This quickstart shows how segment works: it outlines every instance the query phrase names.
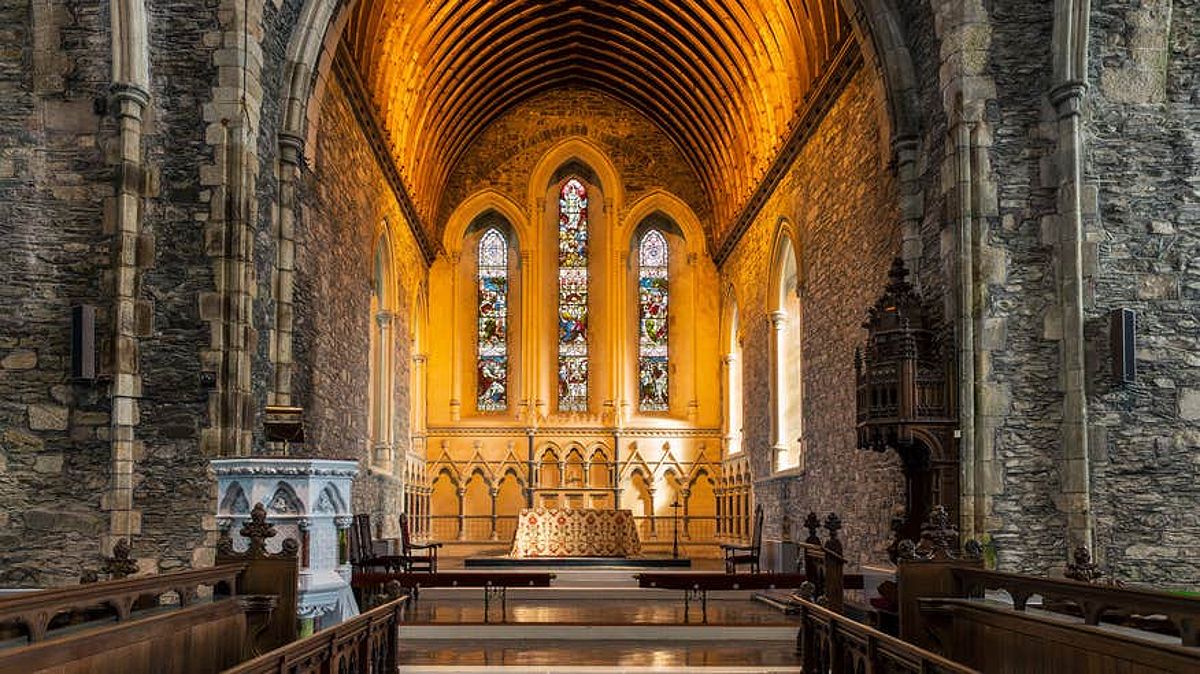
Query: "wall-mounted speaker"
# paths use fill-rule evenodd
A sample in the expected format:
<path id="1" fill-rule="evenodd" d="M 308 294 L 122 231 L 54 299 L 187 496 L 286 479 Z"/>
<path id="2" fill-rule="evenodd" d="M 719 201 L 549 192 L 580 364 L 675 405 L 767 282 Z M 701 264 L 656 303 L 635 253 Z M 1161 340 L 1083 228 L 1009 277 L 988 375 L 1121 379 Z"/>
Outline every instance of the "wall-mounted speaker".
<path id="1" fill-rule="evenodd" d="M 1136 382 L 1136 313 L 1130 309 L 1121 308 L 1112 310 L 1109 315 L 1110 341 L 1113 379 L 1119 384 L 1128 384 Z"/>
<path id="2" fill-rule="evenodd" d="M 71 377 L 76 380 L 93 381 L 96 377 L 95 315 L 95 307 L 90 305 L 79 305 L 72 307 L 71 354 Z"/>

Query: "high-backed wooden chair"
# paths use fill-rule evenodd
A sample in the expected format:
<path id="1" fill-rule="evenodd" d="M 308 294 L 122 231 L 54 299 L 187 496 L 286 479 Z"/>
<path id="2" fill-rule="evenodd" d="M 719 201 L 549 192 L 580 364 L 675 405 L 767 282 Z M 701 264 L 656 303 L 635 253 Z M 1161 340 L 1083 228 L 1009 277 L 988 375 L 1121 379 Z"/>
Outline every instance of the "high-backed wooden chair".
<path id="1" fill-rule="evenodd" d="M 736 573 L 739 565 L 748 564 L 751 569 L 751 573 L 760 573 L 760 559 L 763 519 L 763 508 L 761 504 L 755 506 L 751 545 L 735 545 L 725 544 L 721 546 L 724 556 L 726 573 Z"/>
<path id="2" fill-rule="evenodd" d="M 438 550 L 444 545 L 439 542 L 420 544 L 412 543 L 409 525 L 406 513 L 400 513 L 399 519 L 401 538 L 401 554 L 406 560 L 406 567 L 409 572 L 422 572 L 437 573 Z"/>
<path id="3" fill-rule="evenodd" d="M 387 553 L 385 541 L 375 541 L 372 531 L 370 515 L 365 513 L 354 515 L 354 520 L 350 532 L 350 549 L 352 565 L 363 570 L 368 570 L 374 568 L 383 568 L 390 572 L 399 572 L 407 569 L 408 564 L 403 555 L 392 555 Z"/>

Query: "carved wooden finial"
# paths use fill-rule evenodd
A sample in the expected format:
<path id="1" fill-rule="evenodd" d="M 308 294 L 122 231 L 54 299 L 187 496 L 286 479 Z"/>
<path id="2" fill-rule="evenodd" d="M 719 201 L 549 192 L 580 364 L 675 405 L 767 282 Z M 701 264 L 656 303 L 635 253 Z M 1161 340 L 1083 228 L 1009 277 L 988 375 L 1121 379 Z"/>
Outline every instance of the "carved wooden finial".
<path id="1" fill-rule="evenodd" d="M 275 527 L 266 521 L 266 510 L 262 503 L 257 503 L 250 513 L 250 520 L 243 525 L 238 532 L 250 542 L 247 552 L 250 556 L 266 556 L 266 539 L 276 536 Z"/>
<path id="2" fill-rule="evenodd" d="M 816 533 L 817 530 L 820 526 L 819 518 L 815 512 L 810 511 L 804 520 L 803 525 L 809 532 L 805 542 L 811 544 L 820 545 L 820 540 Z"/>
<path id="3" fill-rule="evenodd" d="M 1088 583 L 1094 583 L 1104 575 L 1101 569 L 1093 560 L 1090 550 L 1085 545 L 1080 545 L 1075 548 L 1072 561 L 1067 563 L 1064 576 L 1070 579 Z"/>
<path id="4" fill-rule="evenodd" d="M 831 512 L 825 520 L 824 527 L 829 532 L 829 538 L 824 546 L 828 550 L 833 551 L 840 555 L 843 553 L 843 544 L 838 538 L 838 532 L 842 527 L 842 523 L 839 516 Z"/>

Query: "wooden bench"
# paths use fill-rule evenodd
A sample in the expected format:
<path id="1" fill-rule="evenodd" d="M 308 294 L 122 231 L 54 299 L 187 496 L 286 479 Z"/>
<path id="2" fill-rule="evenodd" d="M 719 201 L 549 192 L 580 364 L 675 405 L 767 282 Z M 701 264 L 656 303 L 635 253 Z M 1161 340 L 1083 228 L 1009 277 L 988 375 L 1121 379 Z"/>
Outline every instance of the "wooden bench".
<path id="1" fill-rule="evenodd" d="M 635 574 L 639 587 L 673 590 L 682 590 L 684 594 L 684 622 L 690 622 L 690 606 L 693 599 L 700 599 L 702 611 L 702 622 L 707 623 L 707 594 L 711 591 L 763 590 L 796 588 L 806 581 L 806 575 L 796 573 L 779 574 L 747 573 L 734 574 L 724 573 L 685 572 L 659 572 Z"/>
<path id="2" fill-rule="evenodd" d="M 435 573 L 397 573 L 357 572 L 353 574 L 351 584 L 354 590 L 364 593 L 376 592 L 393 582 L 404 588 L 411 590 L 414 601 L 419 599 L 420 588 L 484 588 L 484 621 L 489 622 L 491 600 L 495 597 L 501 600 L 502 622 L 507 620 L 507 589 L 511 587 L 550 587 L 556 575 L 548 572 L 461 571 L 447 571 Z"/>

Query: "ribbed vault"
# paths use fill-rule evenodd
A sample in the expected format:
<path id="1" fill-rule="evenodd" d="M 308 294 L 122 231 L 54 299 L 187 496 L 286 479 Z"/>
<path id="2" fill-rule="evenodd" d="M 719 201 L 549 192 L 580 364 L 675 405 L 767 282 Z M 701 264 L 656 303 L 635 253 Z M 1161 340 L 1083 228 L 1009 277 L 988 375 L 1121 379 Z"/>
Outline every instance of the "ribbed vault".
<path id="1" fill-rule="evenodd" d="M 381 114 L 398 165 L 420 215 L 430 223 L 451 170 L 474 138 L 493 120 L 523 100 L 560 86 L 592 87 L 627 103 L 647 116 L 671 138 L 695 170 L 710 199 L 716 222 L 728 223 L 759 182 L 795 122 L 805 96 L 851 30 L 837 0 L 465 0 L 438 2 L 423 0 L 363 0 L 356 5 L 343 37 Z"/>

